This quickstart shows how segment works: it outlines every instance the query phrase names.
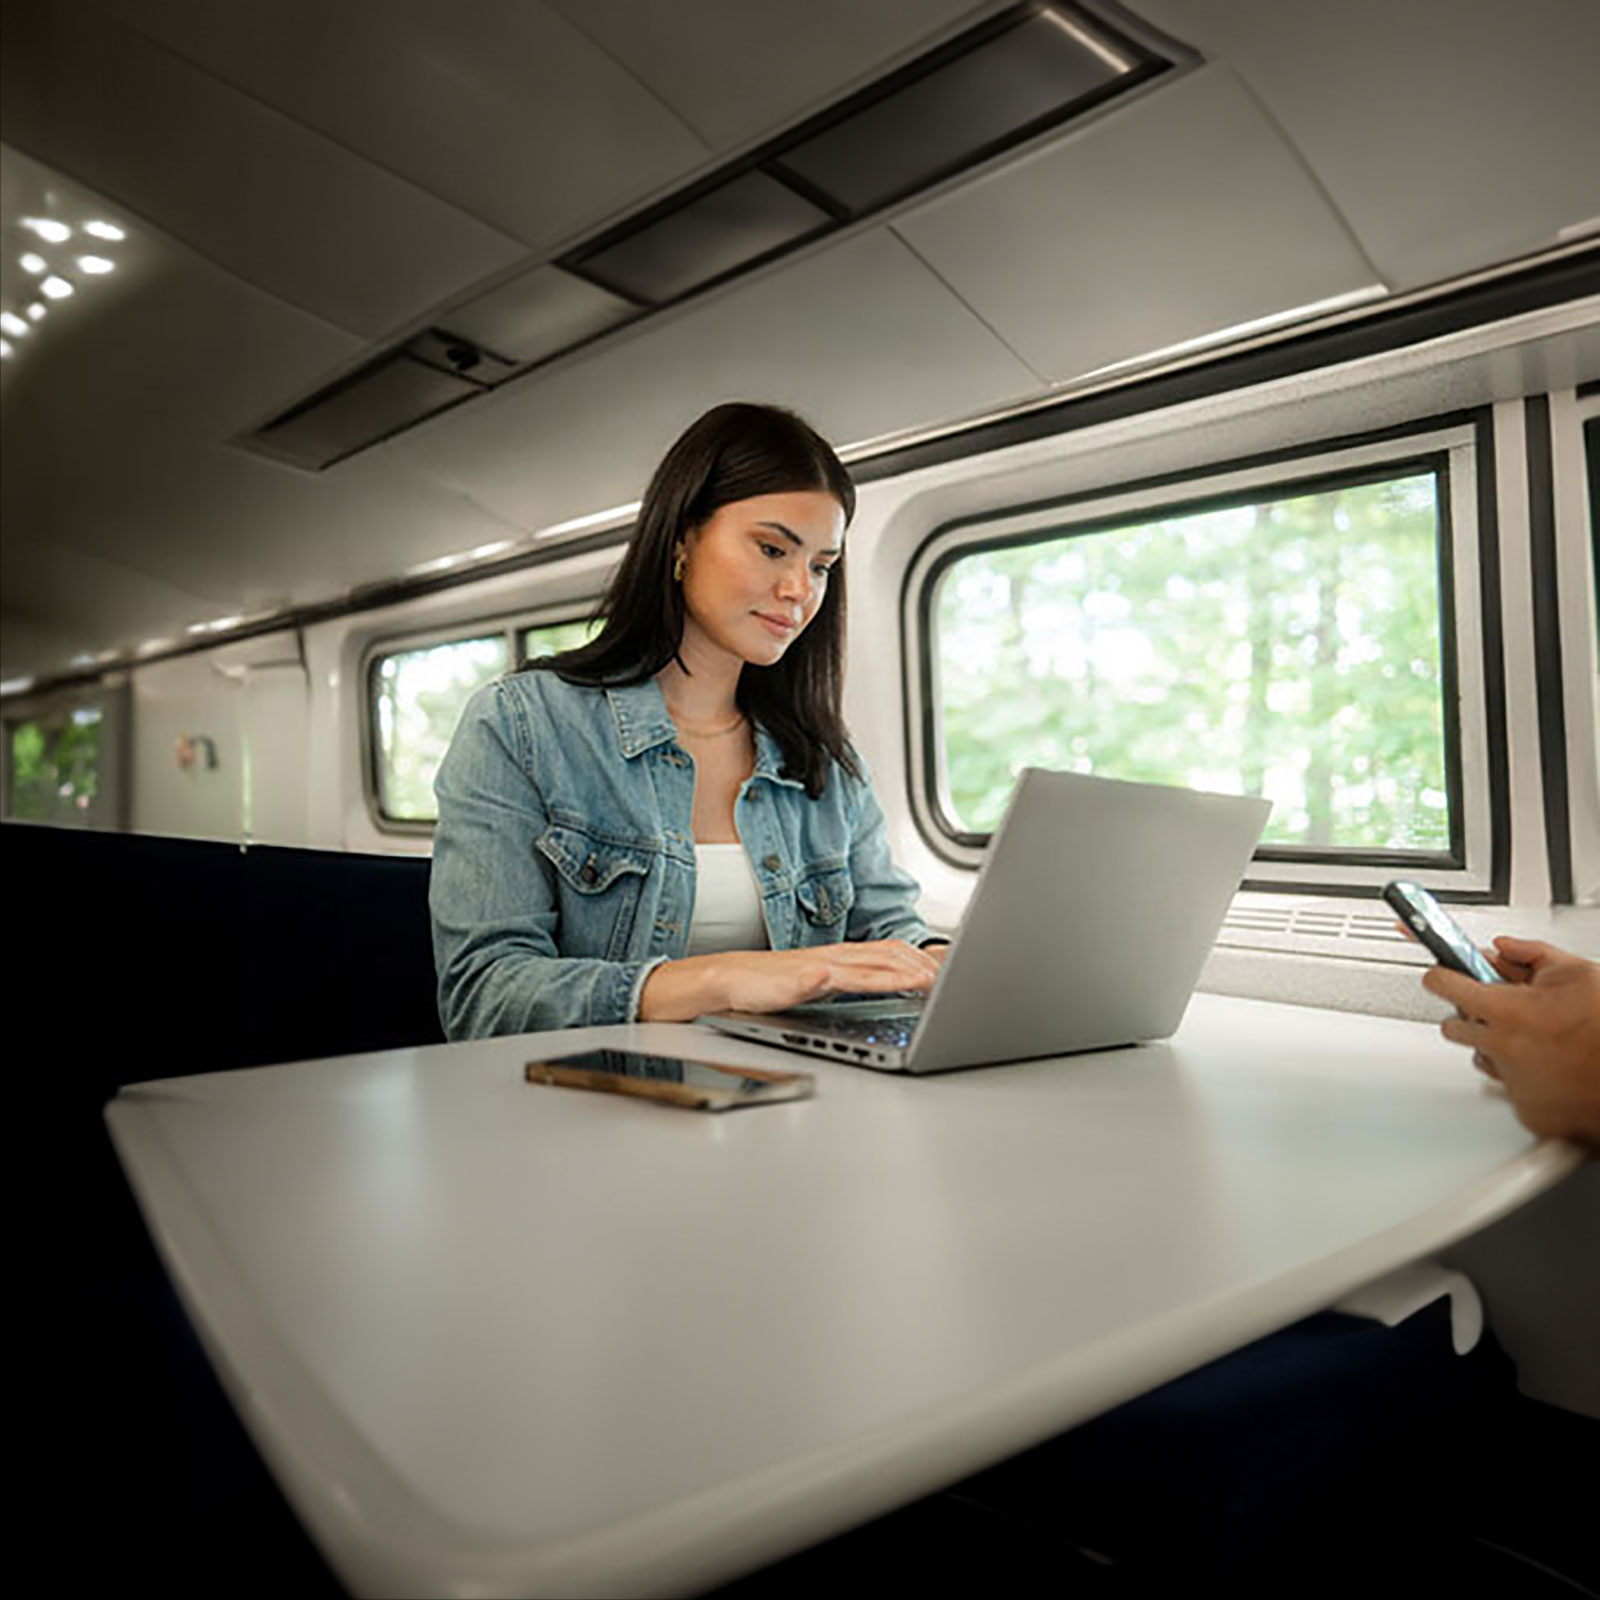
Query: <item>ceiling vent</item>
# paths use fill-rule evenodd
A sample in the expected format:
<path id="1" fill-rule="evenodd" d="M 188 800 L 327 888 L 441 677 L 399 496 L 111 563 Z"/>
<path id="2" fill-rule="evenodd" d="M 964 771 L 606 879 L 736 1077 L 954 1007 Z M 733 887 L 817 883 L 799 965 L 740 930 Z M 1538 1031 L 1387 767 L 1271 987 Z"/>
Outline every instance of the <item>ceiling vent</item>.
<path id="1" fill-rule="evenodd" d="M 516 364 L 486 351 L 466 339 L 430 329 L 378 357 L 234 442 L 242 447 L 288 465 L 317 472 L 497 385 L 518 370 Z"/>
<path id="2" fill-rule="evenodd" d="M 1067 3 L 1016 7 L 896 71 L 722 170 L 614 227 L 559 259 L 560 268 L 644 307 L 661 307 L 758 265 L 804 242 L 897 203 L 1064 122 L 1171 65 Z"/>
<path id="3" fill-rule="evenodd" d="M 419 335 L 235 442 L 245 448 L 307 470 L 320 470 L 551 359 L 948 180 L 1170 68 L 1168 61 L 1068 3 L 1019 5 L 944 44 L 777 138 L 586 241 L 553 263 L 540 264 L 440 317 L 447 329 Z"/>
<path id="4" fill-rule="evenodd" d="M 773 169 L 830 201 L 854 219 L 928 187 L 1070 117 L 1132 79 L 1147 76 L 1155 60 L 1066 7 L 1045 7 L 1029 15 L 1011 16 L 999 32 L 974 44 L 968 38 L 960 55 L 918 66 L 900 83 L 830 115 L 825 126 L 790 145 L 776 158 Z"/>

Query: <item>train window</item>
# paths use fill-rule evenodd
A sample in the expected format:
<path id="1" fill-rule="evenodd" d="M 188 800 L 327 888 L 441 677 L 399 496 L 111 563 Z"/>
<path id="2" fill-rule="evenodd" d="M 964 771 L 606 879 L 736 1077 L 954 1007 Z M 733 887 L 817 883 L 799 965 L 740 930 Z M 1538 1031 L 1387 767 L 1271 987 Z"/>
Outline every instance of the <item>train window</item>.
<path id="1" fill-rule="evenodd" d="M 385 655 L 376 661 L 372 675 L 378 806 L 383 819 L 401 822 L 432 822 L 437 817 L 432 781 L 468 699 L 478 688 L 505 672 L 509 664 L 507 637 L 501 633 L 450 641 Z"/>
<path id="2" fill-rule="evenodd" d="M 87 825 L 100 787 L 104 710 L 98 704 L 79 705 L 57 716 L 7 723 L 8 800 L 7 815 L 16 819 L 70 825 Z"/>
<path id="3" fill-rule="evenodd" d="M 523 629 L 519 635 L 519 653 L 522 659 L 531 659 L 556 654 L 588 642 L 600 628 L 600 618 L 587 618 L 570 622 L 551 624 Z"/>
<path id="4" fill-rule="evenodd" d="M 1456 887 L 1487 887 L 1488 795 L 1480 656 L 1474 651 L 1463 723 L 1462 632 L 1477 641 L 1477 561 L 1460 559 L 1461 522 L 1475 523 L 1473 428 L 1423 441 L 1412 439 L 1253 469 L 1242 464 L 1188 482 L 1117 490 L 941 529 L 922 550 L 908 586 L 908 661 L 921 676 L 913 753 L 924 779 L 918 814 L 933 847 L 951 861 L 976 860 L 1023 766 L 1031 765 L 1267 797 L 1274 805 L 1251 878 L 1305 885 L 1362 882 L 1398 864 L 1450 874 Z"/>
<path id="5" fill-rule="evenodd" d="M 427 642 L 374 655 L 369 666 L 370 714 L 376 819 L 401 831 L 426 831 L 438 820 L 432 782 L 466 703 L 474 692 L 522 660 L 555 654 L 588 641 L 600 624 L 588 617 L 531 625 L 519 625 Z"/>

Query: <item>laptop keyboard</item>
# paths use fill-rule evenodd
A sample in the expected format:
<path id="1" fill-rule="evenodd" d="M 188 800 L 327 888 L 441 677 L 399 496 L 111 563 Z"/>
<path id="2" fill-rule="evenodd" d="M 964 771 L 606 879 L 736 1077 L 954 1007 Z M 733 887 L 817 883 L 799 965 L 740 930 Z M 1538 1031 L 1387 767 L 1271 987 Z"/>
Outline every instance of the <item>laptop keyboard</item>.
<path id="1" fill-rule="evenodd" d="M 842 1018 L 829 1018 L 827 1026 L 830 1035 L 893 1048 L 907 1048 L 919 1018 L 914 1015 L 888 1016 L 856 1019 Z"/>
<path id="2" fill-rule="evenodd" d="M 842 993 L 794 1007 L 776 1015 L 815 1026 L 813 1037 L 871 1045 L 889 1049 L 907 1049 L 920 1018 L 920 1007 L 926 996 L 920 991 L 907 990 L 872 993 Z"/>

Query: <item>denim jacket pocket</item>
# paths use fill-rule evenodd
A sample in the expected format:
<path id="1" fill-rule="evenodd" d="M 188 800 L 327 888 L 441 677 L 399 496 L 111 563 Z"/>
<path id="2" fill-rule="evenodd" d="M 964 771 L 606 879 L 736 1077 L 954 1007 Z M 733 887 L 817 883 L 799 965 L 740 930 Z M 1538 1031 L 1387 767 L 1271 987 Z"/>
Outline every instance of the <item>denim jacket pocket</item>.
<path id="1" fill-rule="evenodd" d="M 800 932 L 805 943 L 838 942 L 842 939 L 849 911 L 855 900 L 855 890 L 848 867 L 812 870 L 797 883 L 795 894 L 801 913 Z"/>
<path id="2" fill-rule="evenodd" d="M 568 891 L 578 897 L 563 911 L 577 926 L 572 931 L 580 935 L 583 948 L 597 949 L 604 944 L 608 961 L 626 958 L 641 892 L 652 866 L 652 853 L 642 848 L 621 844 L 564 824 L 552 824 L 538 837 L 535 848 L 553 864 L 561 880 L 564 900 Z"/>

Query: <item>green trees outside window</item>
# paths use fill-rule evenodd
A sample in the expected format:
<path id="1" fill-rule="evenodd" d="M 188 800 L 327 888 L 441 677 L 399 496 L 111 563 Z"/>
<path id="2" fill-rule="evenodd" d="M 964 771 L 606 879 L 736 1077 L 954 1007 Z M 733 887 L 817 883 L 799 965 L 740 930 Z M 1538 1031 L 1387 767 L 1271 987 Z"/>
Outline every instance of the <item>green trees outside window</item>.
<path id="1" fill-rule="evenodd" d="M 84 824 L 99 789 L 103 712 L 98 706 L 80 706 L 59 720 L 18 722 L 9 726 L 11 774 L 9 816 L 23 820 L 71 824 Z"/>
<path id="2" fill-rule="evenodd" d="M 375 701 L 380 810 L 393 820 L 435 821 L 436 805 L 431 783 L 470 695 L 507 669 L 507 641 L 503 634 L 442 644 L 387 656 L 378 663 Z"/>
<path id="3" fill-rule="evenodd" d="M 391 821 L 434 822 L 438 816 L 432 781 L 468 700 L 476 690 L 513 667 L 508 634 L 498 633 L 390 654 L 379 659 L 374 676 L 374 715 L 380 812 Z M 546 655 L 570 648 L 590 637 L 598 623 L 584 620 L 520 630 L 515 636 L 518 659 Z"/>
<path id="4" fill-rule="evenodd" d="M 1247 504 L 1179 512 L 1134 524 L 1049 537 L 959 558 L 942 573 L 933 607 L 937 715 L 950 822 L 965 832 L 992 830 L 1024 764 L 1268 797 L 1274 806 L 1263 843 L 1355 850 L 1441 851 L 1449 847 L 1440 564 L 1440 478 L 1429 471 Z"/>
<path id="5" fill-rule="evenodd" d="M 594 636 L 600 626 L 599 619 L 588 618 L 570 622 L 526 629 L 519 635 L 519 648 L 522 659 L 534 659 L 562 652 L 587 642 Z"/>

